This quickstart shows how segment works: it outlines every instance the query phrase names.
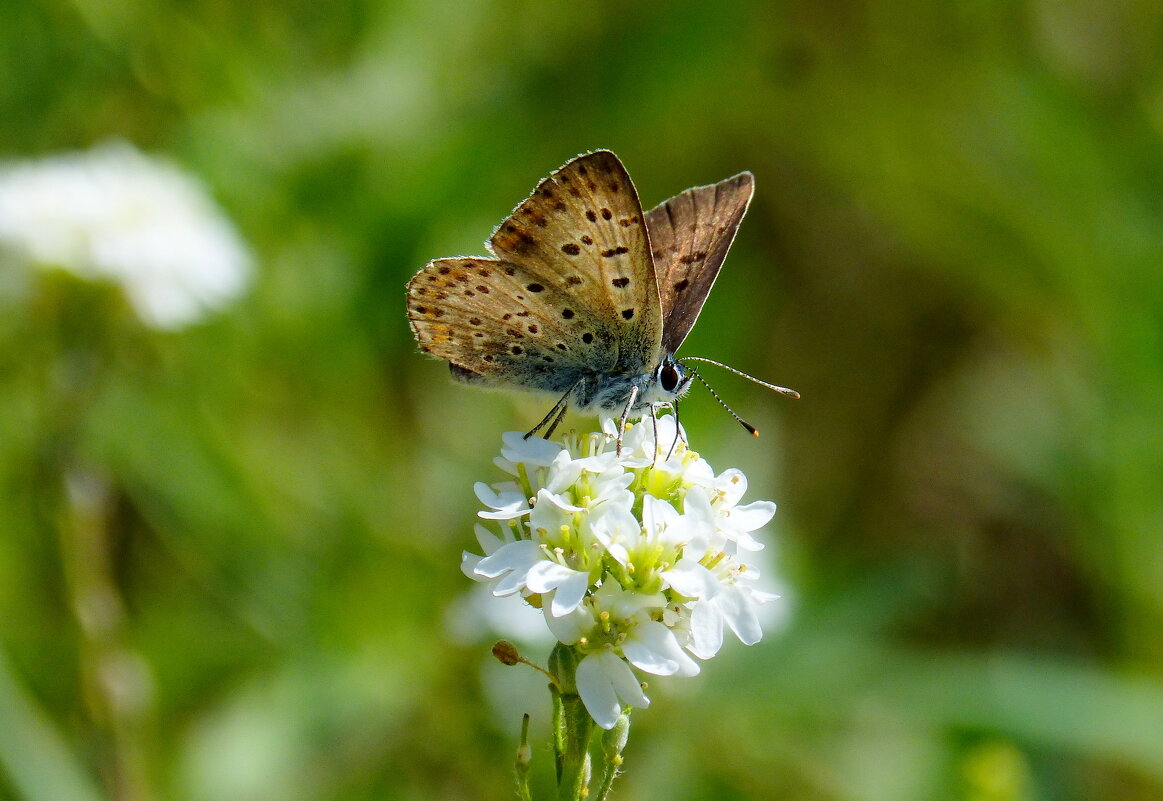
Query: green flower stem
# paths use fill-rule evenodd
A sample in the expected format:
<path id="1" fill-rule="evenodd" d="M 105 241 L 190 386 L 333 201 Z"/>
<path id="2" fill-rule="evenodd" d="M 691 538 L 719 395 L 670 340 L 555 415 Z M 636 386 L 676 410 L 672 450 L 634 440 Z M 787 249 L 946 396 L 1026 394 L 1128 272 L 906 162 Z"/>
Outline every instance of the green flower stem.
<path id="1" fill-rule="evenodd" d="M 596 725 L 576 691 L 575 673 L 578 655 L 572 648 L 559 643 L 550 656 L 550 671 L 556 676 L 559 689 L 551 686 L 554 704 L 554 741 L 556 753 L 559 801 L 579 801 L 587 797 L 591 772 L 589 745 Z"/>
<path id="2" fill-rule="evenodd" d="M 531 762 L 531 750 L 528 740 L 528 733 L 530 721 L 530 714 L 524 714 L 522 722 L 520 743 L 517 752 L 516 765 L 517 787 L 520 801 L 532 801 L 532 797 L 529 783 Z"/>
<path id="3" fill-rule="evenodd" d="M 614 727 L 603 734 L 602 740 L 603 762 L 603 773 L 601 785 L 593 801 L 604 801 L 607 797 L 614 780 L 619 773 L 623 760 L 622 753 L 628 739 L 630 721 L 629 717 L 630 707 L 625 707 Z"/>

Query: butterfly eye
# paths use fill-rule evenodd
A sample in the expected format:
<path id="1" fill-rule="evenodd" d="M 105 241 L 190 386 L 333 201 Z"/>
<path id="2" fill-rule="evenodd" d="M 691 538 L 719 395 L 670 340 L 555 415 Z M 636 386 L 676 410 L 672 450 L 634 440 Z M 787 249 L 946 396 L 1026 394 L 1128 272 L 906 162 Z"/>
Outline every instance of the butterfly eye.
<path id="1" fill-rule="evenodd" d="M 668 363 L 663 365 L 660 371 L 659 378 L 662 388 L 668 392 L 673 392 L 678 385 L 681 377 L 679 371 L 673 363 Z"/>

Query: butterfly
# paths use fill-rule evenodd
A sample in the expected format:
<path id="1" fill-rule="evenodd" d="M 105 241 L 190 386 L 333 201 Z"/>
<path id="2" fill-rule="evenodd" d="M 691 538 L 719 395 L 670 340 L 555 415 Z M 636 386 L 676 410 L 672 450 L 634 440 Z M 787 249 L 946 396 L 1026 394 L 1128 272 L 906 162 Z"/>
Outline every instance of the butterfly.
<path id="1" fill-rule="evenodd" d="M 621 433 L 629 416 L 676 404 L 698 372 L 684 361 L 716 362 L 675 356 L 701 311 L 750 202 L 754 187 L 753 175 L 746 171 L 713 185 L 690 188 L 644 213 L 635 188 L 622 162 L 609 150 L 596 150 L 573 159 L 541 181 L 534 190 L 494 231 L 486 245 L 492 257 L 457 257 L 432 260 L 407 285 L 407 308 L 410 325 L 422 350 L 448 361 L 454 379 L 480 387 L 528 390 L 554 394 L 560 399 L 527 437 L 544 428 L 548 439 L 571 406 L 582 413 L 621 414 Z M 799 394 L 727 368 L 762 385 L 795 397 Z M 754 435 L 755 430 L 731 412 Z"/>

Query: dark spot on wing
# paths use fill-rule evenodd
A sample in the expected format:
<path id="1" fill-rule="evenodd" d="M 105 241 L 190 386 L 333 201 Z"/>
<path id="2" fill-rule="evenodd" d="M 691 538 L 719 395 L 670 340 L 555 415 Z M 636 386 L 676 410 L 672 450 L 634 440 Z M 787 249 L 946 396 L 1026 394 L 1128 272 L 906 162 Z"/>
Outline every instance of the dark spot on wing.
<path id="1" fill-rule="evenodd" d="M 482 294 L 489 294 L 490 291 L 487 286 L 483 285 L 477 285 L 476 290 Z"/>
<path id="2" fill-rule="evenodd" d="M 492 273 L 486 268 L 480 268 L 478 271 L 478 275 L 485 278 L 489 277 Z"/>
<path id="3" fill-rule="evenodd" d="M 580 238 L 582 242 L 587 245 L 593 245 L 593 240 L 589 235 L 584 235 Z M 434 280 L 436 279 L 431 279 Z"/>
<path id="4" fill-rule="evenodd" d="M 629 277 L 622 277 L 616 278 L 611 281 L 612 285 L 617 288 L 623 288 L 627 287 L 630 283 Z"/>
<path id="5" fill-rule="evenodd" d="M 515 274 L 516 268 L 512 266 L 506 266 L 504 269 L 504 273 L 508 276 L 512 276 Z"/>
<path id="6" fill-rule="evenodd" d="M 562 351 L 564 351 L 568 350 L 567 346 L 563 343 L 558 343 L 556 344 L 556 348 Z"/>
<path id="7" fill-rule="evenodd" d="M 422 315 L 427 313 L 427 308 L 423 306 L 414 306 L 413 311 L 417 313 Z"/>
<path id="8" fill-rule="evenodd" d="M 590 344 L 595 340 L 593 334 L 589 332 L 585 332 L 582 336 L 583 343 Z"/>
<path id="9" fill-rule="evenodd" d="M 486 354 L 483 358 L 483 360 L 487 362 L 491 362 L 495 361 L 495 357 L 494 356 L 490 354 Z"/>
<path id="10" fill-rule="evenodd" d="M 510 348 L 510 352 L 514 355 L 520 355 L 524 352 L 520 345 L 514 345 Z"/>
<path id="11" fill-rule="evenodd" d="M 689 280 L 684 278 L 676 283 L 674 286 L 675 292 L 682 292 L 686 290 L 689 285 Z"/>
<path id="12" fill-rule="evenodd" d="M 628 248 L 625 246 L 618 246 L 618 247 L 601 251 L 601 255 L 608 258 L 617 255 L 625 254 L 629 252 Z"/>
<path id="13" fill-rule="evenodd" d="M 572 319 L 575 315 L 574 311 L 568 308 L 562 309 L 561 316 L 565 319 Z"/>
<path id="14" fill-rule="evenodd" d="M 704 251 L 698 251 L 698 252 L 680 257 L 679 261 L 684 264 L 691 264 L 698 261 L 701 261 L 706 258 L 707 253 Z"/>
<path id="15" fill-rule="evenodd" d="M 471 290 L 467 289 L 462 293 L 466 296 L 470 297 L 474 297 L 476 293 Z"/>
<path id="16" fill-rule="evenodd" d="M 632 308 L 622 310 L 621 314 L 624 319 L 629 320 L 633 318 L 635 312 L 636 311 Z"/>
<path id="17" fill-rule="evenodd" d="M 526 206 L 522 208 L 521 213 L 525 216 L 531 219 L 532 222 L 540 227 L 545 227 L 548 225 L 548 221 L 544 215 L 531 206 Z"/>
<path id="18" fill-rule="evenodd" d="M 611 210 L 607 208 L 603 207 L 601 211 L 602 218 L 606 220 L 610 220 L 613 216 Z"/>
<path id="19" fill-rule="evenodd" d="M 586 215 L 587 219 L 591 222 L 596 222 L 597 218 L 596 213 L 592 210 L 587 210 Z"/>
<path id="20" fill-rule="evenodd" d="M 507 313 L 502 316 L 502 321 L 507 321 L 511 319 L 513 315 L 511 313 Z"/>
<path id="21" fill-rule="evenodd" d="M 571 275 L 566 278 L 566 284 L 569 286 L 575 286 L 581 284 L 582 280 L 579 276 L 575 275 Z"/>
<path id="22" fill-rule="evenodd" d="M 524 337 L 523 333 L 513 328 L 507 329 L 507 333 L 511 336 L 518 339 L 523 339 Z"/>
<path id="23" fill-rule="evenodd" d="M 531 292 L 538 293 L 544 290 L 544 286 L 539 283 L 535 282 L 528 284 L 526 288 Z"/>
<path id="24" fill-rule="evenodd" d="M 443 265 L 438 268 L 438 272 L 442 275 L 447 275 L 451 272 L 451 268 L 447 265 Z"/>
<path id="25" fill-rule="evenodd" d="M 539 327 L 535 324 L 530 324 L 526 327 L 530 333 L 535 334 L 539 333 Z"/>
<path id="26" fill-rule="evenodd" d="M 575 243 L 567 243 L 561 246 L 561 250 L 568 255 L 575 256 L 580 254 L 581 250 L 579 245 Z"/>
<path id="27" fill-rule="evenodd" d="M 527 310 L 522 310 L 524 311 L 517 312 L 516 315 L 518 317 L 526 317 L 530 316 L 530 312 Z"/>
<path id="28" fill-rule="evenodd" d="M 473 316 L 469 319 L 470 325 L 478 326 L 482 324 L 481 318 Z"/>

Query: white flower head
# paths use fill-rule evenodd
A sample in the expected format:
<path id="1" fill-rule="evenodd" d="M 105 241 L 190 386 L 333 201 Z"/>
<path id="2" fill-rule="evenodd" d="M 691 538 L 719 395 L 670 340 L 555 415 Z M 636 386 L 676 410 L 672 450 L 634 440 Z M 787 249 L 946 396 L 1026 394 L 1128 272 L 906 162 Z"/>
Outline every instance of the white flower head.
<path id="1" fill-rule="evenodd" d="M 554 637 L 577 652 L 576 685 L 587 710 L 602 728 L 613 728 L 624 705 L 644 707 L 648 704 L 632 669 L 656 675 L 694 676 L 700 669 L 692 655 L 704 660 L 718 653 L 727 629 L 747 645 L 763 637 L 755 607 L 776 597 L 752 587 L 756 573 L 737 559 L 738 549 L 753 550 L 763 547 L 751 534 L 771 519 L 776 505 L 765 500 L 739 505 L 748 484 L 738 469 L 716 475 L 707 462 L 687 446 L 685 436 L 671 415 L 631 425 L 624 434 L 621 453 L 616 448 L 617 422 L 603 419 L 601 433 L 565 436 L 561 444 L 508 432 L 497 464 L 511 479 L 491 485 L 477 484 L 477 494 L 485 508 L 478 515 L 499 533 L 478 524 L 477 533 L 483 556 L 466 553 L 461 567 L 470 578 L 486 583 L 497 597 L 519 593 L 541 612 Z"/>
<path id="2" fill-rule="evenodd" d="M 253 260 L 235 229 L 196 179 L 167 161 L 143 154 L 127 143 L 108 143 L 86 151 L 0 165 L 0 249 L 35 268 L 66 270 L 85 280 L 106 281 L 119 285 L 140 319 L 148 326 L 165 329 L 181 328 L 238 297 L 249 283 Z"/>

